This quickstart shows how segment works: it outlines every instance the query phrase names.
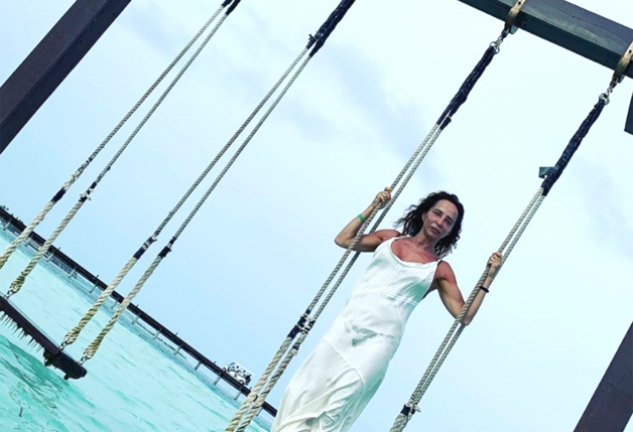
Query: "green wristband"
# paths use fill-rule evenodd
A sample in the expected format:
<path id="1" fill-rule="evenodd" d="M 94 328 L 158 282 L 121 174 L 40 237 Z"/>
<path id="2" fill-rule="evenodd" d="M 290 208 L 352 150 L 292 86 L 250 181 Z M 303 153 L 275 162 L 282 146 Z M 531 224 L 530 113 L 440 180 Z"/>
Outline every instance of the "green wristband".
<path id="1" fill-rule="evenodd" d="M 361 214 L 360 213 L 357 217 L 361 220 L 362 223 L 365 223 L 366 221 L 365 217 Z"/>

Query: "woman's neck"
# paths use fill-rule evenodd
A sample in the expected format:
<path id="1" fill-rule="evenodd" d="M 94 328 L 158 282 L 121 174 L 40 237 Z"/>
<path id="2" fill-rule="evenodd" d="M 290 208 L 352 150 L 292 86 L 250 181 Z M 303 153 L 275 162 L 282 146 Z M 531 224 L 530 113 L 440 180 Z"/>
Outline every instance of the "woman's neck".
<path id="1" fill-rule="evenodd" d="M 428 238 L 425 234 L 423 230 L 422 230 L 410 239 L 414 242 L 417 246 L 422 249 L 427 250 L 434 252 L 437 241 L 433 239 Z"/>

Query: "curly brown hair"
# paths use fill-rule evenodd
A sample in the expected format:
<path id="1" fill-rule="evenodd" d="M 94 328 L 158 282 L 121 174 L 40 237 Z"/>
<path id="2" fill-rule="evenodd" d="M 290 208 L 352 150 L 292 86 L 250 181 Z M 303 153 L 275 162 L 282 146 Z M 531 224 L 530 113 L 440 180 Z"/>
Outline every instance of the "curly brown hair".
<path id="1" fill-rule="evenodd" d="M 447 200 L 454 204 L 458 210 L 458 215 L 453 227 L 449 234 L 435 244 L 435 253 L 440 257 L 444 257 L 455 248 L 460 237 L 463 219 L 465 210 L 463 206 L 456 195 L 441 191 L 430 194 L 421 200 L 417 205 L 413 205 L 408 208 L 406 214 L 396 222 L 395 227 L 403 226 L 403 234 L 410 236 L 415 236 L 420 232 L 423 226 L 422 215 L 426 213 L 438 202 L 442 200 Z"/>

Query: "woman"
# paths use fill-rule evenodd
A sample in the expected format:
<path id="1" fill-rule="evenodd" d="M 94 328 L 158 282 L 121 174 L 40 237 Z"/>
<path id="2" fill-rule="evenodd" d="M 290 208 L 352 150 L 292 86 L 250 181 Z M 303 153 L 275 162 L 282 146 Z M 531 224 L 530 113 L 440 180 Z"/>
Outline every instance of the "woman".
<path id="1" fill-rule="evenodd" d="M 378 389 L 401 340 L 407 319 L 419 301 L 432 291 L 437 290 L 443 303 L 453 317 L 457 317 L 465 303 L 457 284 L 453 270 L 442 258 L 454 248 L 459 238 L 464 214 L 463 206 L 455 195 L 441 192 L 431 194 L 409 210 L 396 224 L 403 227 L 402 233 L 391 229 L 380 230 L 361 237 L 354 250 L 374 253 L 372 260 L 357 284 L 345 307 L 332 326 L 294 376 L 286 390 L 271 432 L 343 432 L 349 429 Z M 349 247 L 365 219 L 377 208 L 383 208 L 391 198 L 390 189 L 386 189 L 378 194 L 370 206 L 347 225 L 335 239 L 336 244 L 344 248 Z M 495 252 L 488 261 L 489 275 L 461 323 L 467 325 L 472 321 L 496 272 L 501 264 L 501 255 Z"/>

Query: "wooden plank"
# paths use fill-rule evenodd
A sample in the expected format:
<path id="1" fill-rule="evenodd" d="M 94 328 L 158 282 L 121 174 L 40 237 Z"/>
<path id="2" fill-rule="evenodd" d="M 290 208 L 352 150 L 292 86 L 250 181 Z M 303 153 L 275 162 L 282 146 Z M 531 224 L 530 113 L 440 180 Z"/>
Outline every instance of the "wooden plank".
<path id="1" fill-rule="evenodd" d="M 633 414 L 633 323 L 632 323 L 615 355 L 582 416 L 574 432 L 623 432 Z"/>
<path id="2" fill-rule="evenodd" d="M 84 377 L 87 373 L 86 369 L 66 353 L 60 350 L 55 342 L 32 322 L 16 307 L 9 302 L 4 296 L 0 296 L 0 316 L 13 322 L 18 329 L 25 337 L 29 337 L 32 341 L 43 348 L 47 366 L 52 366 L 63 371 L 65 375 L 65 379 L 79 379 Z"/>
<path id="3" fill-rule="evenodd" d="M 76 66 L 132 0 L 77 0 L 0 88 L 0 155 L 25 125 Z"/>
<path id="4" fill-rule="evenodd" d="M 589 11 L 564 0 L 527 0 L 522 9 L 515 24 L 519 28 L 613 70 L 633 40 L 633 29 Z M 516 0 L 458 0 L 501 20 L 505 21 L 509 11 L 514 4 Z M 629 108 L 625 131 L 633 135 L 633 99 Z M 633 67 L 629 67 L 624 74 L 629 77 L 633 77 Z"/>

